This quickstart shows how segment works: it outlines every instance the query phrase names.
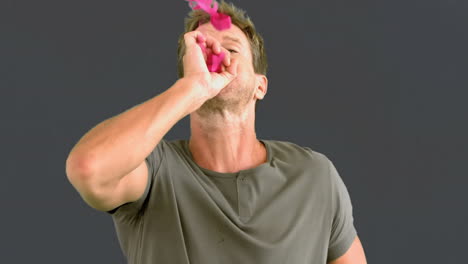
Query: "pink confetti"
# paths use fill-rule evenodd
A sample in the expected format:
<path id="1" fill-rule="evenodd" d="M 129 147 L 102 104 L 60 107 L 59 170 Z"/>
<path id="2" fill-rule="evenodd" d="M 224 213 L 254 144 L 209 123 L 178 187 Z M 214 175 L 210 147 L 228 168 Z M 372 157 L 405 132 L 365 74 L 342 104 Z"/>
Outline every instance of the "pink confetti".
<path id="1" fill-rule="evenodd" d="M 208 69 L 211 72 L 215 72 L 220 73 L 222 70 L 221 65 L 225 55 L 222 51 L 220 54 L 211 54 L 207 55 L 207 61 L 206 61 Z M 206 54 L 206 47 L 200 43 L 198 43 L 202 50 L 202 52 Z"/>
<path id="2" fill-rule="evenodd" d="M 221 13 L 217 11 L 218 7 L 218 3 L 213 0 L 187 0 L 191 8 L 195 10 L 201 9 L 206 12 L 210 15 L 210 21 L 213 26 L 218 30 L 222 30 L 229 29 L 231 25 L 231 16 Z M 221 66 L 223 59 L 225 56 L 224 52 L 219 53 L 221 54 L 216 54 L 212 53 L 207 56 L 207 64 L 209 72 L 216 72 L 221 73 Z M 206 53 L 206 48 L 199 43 L 200 47 L 201 47 L 203 52 Z"/>
<path id="3" fill-rule="evenodd" d="M 228 15 L 218 12 L 212 15 L 211 16 L 211 22 L 215 28 L 216 28 L 219 30 L 229 29 L 231 25 L 231 17 Z"/>

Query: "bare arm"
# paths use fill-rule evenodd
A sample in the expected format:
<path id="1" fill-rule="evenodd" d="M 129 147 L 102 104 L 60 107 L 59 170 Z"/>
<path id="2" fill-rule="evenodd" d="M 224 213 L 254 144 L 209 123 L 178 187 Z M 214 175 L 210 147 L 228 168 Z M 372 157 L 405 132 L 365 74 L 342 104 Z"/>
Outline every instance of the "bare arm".
<path id="1" fill-rule="evenodd" d="M 133 171 L 141 176 L 141 180 L 147 178 L 147 169 L 144 160 L 169 130 L 188 113 L 193 98 L 190 84 L 185 79 L 181 79 L 164 92 L 140 104 L 133 107 L 118 115 L 103 121 L 84 135 L 72 149 L 66 162 L 66 168 L 68 179 L 90 205 L 98 209 L 106 210 L 118 206 L 111 201 L 109 205 L 100 204 L 91 200 L 96 196 L 107 194 L 114 189 L 123 177 Z M 138 187 L 141 193 L 145 184 L 140 183 Z"/>
<path id="2" fill-rule="evenodd" d="M 361 242 L 358 236 L 356 236 L 356 237 L 352 244 L 345 254 L 341 256 L 335 260 L 330 262 L 327 263 L 329 264 L 367 264 L 367 262 L 363 247 L 362 246 Z"/>
<path id="3" fill-rule="evenodd" d="M 219 44 L 211 39 L 205 38 L 200 32 L 192 31 L 185 35 L 187 50 L 184 56 L 184 78 L 180 79 L 164 92 L 115 116 L 100 123 L 85 134 L 72 149 L 66 161 L 66 173 L 69 180 L 88 204 L 94 208 L 107 211 L 129 201 L 134 201 L 143 193 L 148 177 L 145 159 L 170 129 L 181 119 L 198 108 L 207 100 L 213 97 L 235 77 L 237 63 L 230 63 L 230 57 L 227 52 L 224 62 L 226 70 L 221 73 L 212 73 L 208 72 L 202 51 L 196 42 L 198 40 L 205 42 L 207 47 L 221 52 Z"/>

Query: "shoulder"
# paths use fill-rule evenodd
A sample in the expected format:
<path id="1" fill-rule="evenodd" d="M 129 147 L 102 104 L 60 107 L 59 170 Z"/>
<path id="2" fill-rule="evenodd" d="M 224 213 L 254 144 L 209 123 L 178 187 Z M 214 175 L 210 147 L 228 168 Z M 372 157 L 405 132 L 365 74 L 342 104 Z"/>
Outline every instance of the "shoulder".
<path id="1" fill-rule="evenodd" d="M 298 144 L 293 142 L 281 140 L 273 140 L 269 139 L 263 141 L 268 141 L 270 147 L 276 158 L 283 160 L 301 160 L 303 159 L 328 166 L 329 159 L 326 155 L 318 151 L 311 148 L 311 147 Z"/>
<path id="2" fill-rule="evenodd" d="M 163 152 L 165 156 L 170 156 L 171 153 L 178 153 L 182 149 L 182 145 L 184 141 L 181 139 L 168 139 L 162 138 L 158 144 L 155 148 L 155 151 L 157 151 L 162 154 Z"/>
<path id="3" fill-rule="evenodd" d="M 276 164 L 280 167 L 288 169 L 288 172 L 297 172 L 306 171 L 310 175 L 314 175 L 314 179 L 323 178 L 324 182 L 329 182 L 330 164 L 331 163 L 328 157 L 324 154 L 310 147 L 287 141 L 279 140 L 268 140 L 269 146 Z"/>

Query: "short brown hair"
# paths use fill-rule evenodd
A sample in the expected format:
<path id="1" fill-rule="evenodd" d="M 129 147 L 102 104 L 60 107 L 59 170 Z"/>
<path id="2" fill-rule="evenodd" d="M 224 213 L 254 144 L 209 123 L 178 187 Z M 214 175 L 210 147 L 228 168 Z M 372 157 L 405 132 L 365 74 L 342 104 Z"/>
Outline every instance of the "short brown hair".
<path id="1" fill-rule="evenodd" d="M 246 36 L 249 41 L 252 55 L 253 68 L 255 73 L 266 75 L 268 65 L 267 62 L 266 52 L 264 46 L 264 41 L 261 35 L 257 32 L 253 23 L 250 18 L 246 16 L 245 11 L 235 6 L 231 3 L 227 3 L 223 0 L 218 4 L 218 12 L 229 15 L 231 19 L 232 24 L 236 25 Z M 185 49 L 184 34 L 194 30 L 200 25 L 210 21 L 210 15 L 204 11 L 199 9 L 190 11 L 184 22 L 185 26 L 185 30 L 179 37 L 178 42 L 177 57 L 178 77 L 182 79 L 184 70 L 183 67 L 183 56 L 185 53 Z"/>

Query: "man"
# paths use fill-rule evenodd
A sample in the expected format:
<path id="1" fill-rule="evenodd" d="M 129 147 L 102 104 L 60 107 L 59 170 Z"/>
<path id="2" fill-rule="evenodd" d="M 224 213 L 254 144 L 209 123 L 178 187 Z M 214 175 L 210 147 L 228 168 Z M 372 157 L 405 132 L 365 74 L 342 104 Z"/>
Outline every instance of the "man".
<path id="1" fill-rule="evenodd" d="M 330 160 L 324 155 L 309 148 L 284 141 L 257 139 L 254 126 L 256 101 L 264 98 L 267 91 L 266 58 L 262 39 L 245 13 L 231 4 L 221 2 L 218 11 L 231 16 L 233 25 L 227 30 L 219 31 L 215 29 L 204 11 L 193 10 L 186 21 L 186 31 L 179 40 L 179 80 L 164 92 L 153 98 L 103 122 L 84 135 L 69 154 L 66 167 L 68 179 L 90 206 L 112 215 L 121 247 L 129 263 L 204 263 L 308 264 L 312 263 L 359 264 L 366 263 L 363 249 L 353 224 L 351 201 L 344 183 Z M 163 137 L 177 122 L 190 113 L 191 135 L 189 140 L 166 141 Z M 226 53 L 220 73 L 208 71 L 206 63 L 207 54 Z M 207 53 L 203 53 L 200 44 L 205 47 Z"/>

